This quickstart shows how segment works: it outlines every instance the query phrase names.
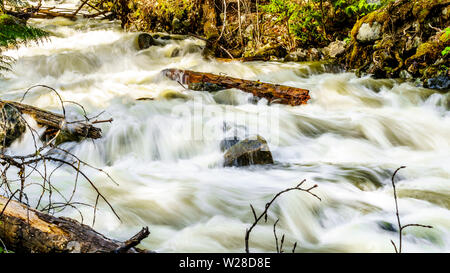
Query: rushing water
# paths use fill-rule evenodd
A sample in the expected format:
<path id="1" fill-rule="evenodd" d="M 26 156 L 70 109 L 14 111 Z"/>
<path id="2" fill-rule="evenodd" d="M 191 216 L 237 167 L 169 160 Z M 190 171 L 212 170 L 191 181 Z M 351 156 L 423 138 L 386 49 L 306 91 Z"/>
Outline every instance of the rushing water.
<path id="1" fill-rule="evenodd" d="M 322 64 L 262 62 L 241 63 L 206 60 L 201 56 L 202 41 L 191 39 L 175 41 L 166 41 L 166 45 L 141 51 L 136 50 L 136 33 L 124 33 L 117 23 L 91 20 L 70 21 L 58 18 L 51 20 L 34 20 L 34 24 L 54 33 L 48 42 L 5 52 L 17 59 L 12 71 L 0 80 L 1 99 L 19 100 L 27 88 L 41 83 L 57 89 L 65 101 L 74 101 L 83 105 L 90 117 L 102 113 L 99 119 L 115 119 L 111 124 L 99 124 L 103 131 L 103 139 L 62 144 L 85 161 L 108 172 L 119 185 L 112 183 L 104 174 L 85 168 L 86 172 L 112 204 L 120 217 L 120 222 L 102 201 L 96 216 L 95 229 L 111 237 L 122 240 L 129 238 L 143 226 L 149 226 L 151 235 L 142 243 L 143 247 L 162 252 L 244 252 L 244 233 L 253 220 L 250 204 L 260 213 L 273 195 L 306 179 L 305 186 L 319 185 L 314 191 L 322 201 L 301 192 L 290 192 L 282 196 L 270 210 L 267 223 L 261 222 L 252 233 L 250 243 L 251 251 L 275 252 L 273 224 L 278 218 L 277 235 L 286 234 L 285 248 L 289 251 L 294 242 L 298 242 L 297 252 L 394 252 L 390 240 L 398 241 L 391 176 L 394 170 L 403 165 L 408 166 L 398 173 L 399 208 L 403 224 L 414 223 L 433 225 L 433 229 L 414 227 L 406 229 L 403 243 L 405 252 L 448 252 L 450 248 L 450 130 L 449 95 L 392 80 L 375 80 L 368 77 L 359 78 L 350 73 L 330 73 Z M 307 105 L 293 107 L 267 103 L 239 90 L 225 90 L 214 93 L 185 90 L 180 84 L 161 77 L 160 71 L 166 68 L 181 68 L 289 85 L 309 89 L 311 98 Z M 275 165 L 224 168 L 219 144 L 222 139 L 235 134 L 241 138 L 258 134 L 267 139 L 275 161 Z M 45 88 L 35 88 L 27 95 L 25 102 L 48 110 L 61 111 L 57 96 Z M 75 173 L 70 168 L 61 168 L 54 173 L 53 179 L 61 191 L 71 195 Z M 86 181 L 78 186 L 76 201 L 94 204 L 97 196 Z M 23 152 L 33 150 L 33 142 L 29 134 L 13 145 L 12 150 Z M 72 118 L 83 113 L 78 106 L 66 102 L 66 109 Z M 92 223 L 92 208 L 80 206 L 86 224 Z M 60 214 L 81 220 L 77 211 L 65 210 Z M 42 181 L 35 172 L 29 179 Z M 154 100 L 136 100 L 145 97 Z"/>

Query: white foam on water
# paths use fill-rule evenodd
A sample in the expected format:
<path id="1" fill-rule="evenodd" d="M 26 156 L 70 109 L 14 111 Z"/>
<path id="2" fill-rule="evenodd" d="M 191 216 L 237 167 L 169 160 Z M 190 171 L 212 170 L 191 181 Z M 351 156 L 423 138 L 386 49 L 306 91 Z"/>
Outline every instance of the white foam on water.
<path id="1" fill-rule="evenodd" d="M 322 73 L 324 68 L 317 64 L 262 62 L 222 62 L 204 59 L 196 48 L 204 46 L 202 41 L 191 39 L 168 41 L 166 45 L 140 51 L 136 49 L 136 33 L 123 33 L 115 23 L 93 20 L 68 21 L 59 18 L 51 20 L 33 20 L 35 24 L 57 34 L 43 43 L 4 52 L 18 60 L 0 83 L 2 99 L 19 100 L 29 87 L 42 83 L 57 89 L 64 101 L 75 101 L 83 105 L 91 117 L 105 111 L 99 118 L 114 119 L 111 124 L 99 124 L 103 131 L 103 138 L 62 145 L 87 162 L 108 172 L 119 185 L 114 184 L 103 174 L 89 168 L 85 171 L 122 218 L 120 222 L 104 202 L 100 202 L 94 227 L 105 235 L 120 239 L 127 239 L 143 226 L 149 226 L 152 233 L 141 245 L 158 251 L 192 252 L 242 252 L 244 248 L 244 233 L 253 220 L 250 204 L 260 213 L 274 194 L 307 179 L 306 186 L 317 184 L 316 194 L 322 198 L 321 202 L 305 193 L 291 192 L 282 196 L 270 210 L 268 222 L 259 224 L 251 236 L 250 247 L 254 250 L 267 252 L 276 251 L 272 225 L 279 217 L 278 234 L 286 234 L 286 248 L 298 242 L 298 251 L 328 252 L 393 252 L 390 240 L 396 241 L 398 233 L 381 228 L 383 220 L 396 228 L 394 199 L 390 181 L 393 171 L 401 165 L 408 166 L 399 173 L 399 204 L 403 223 L 418 223 L 432 225 L 433 229 L 412 228 L 405 232 L 404 252 L 448 252 L 450 248 L 450 168 L 450 117 L 448 109 L 448 95 L 390 80 L 375 80 L 368 77 L 358 78 L 350 73 Z M 266 99 L 255 102 L 250 94 L 234 89 L 214 93 L 186 90 L 176 82 L 163 78 L 159 72 L 166 68 L 179 68 L 227 75 L 247 79 L 265 81 L 309 89 L 312 99 L 303 106 L 268 105 Z M 234 134 L 241 138 L 257 134 L 267 139 L 276 165 L 222 168 L 223 154 L 218 146 L 223 137 Z M 61 107 L 58 96 L 44 88 L 34 88 L 23 102 L 60 113 Z M 75 171 L 61 167 L 53 176 L 54 185 L 64 194 L 72 194 Z M 87 182 L 80 180 L 75 200 L 92 204 L 97 196 Z M 33 151 L 33 141 L 27 136 L 11 147 L 16 152 Z M 92 223 L 93 212 L 91 207 L 80 207 L 85 223 Z M 65 103 L 69 116 L 79 116 L 83 113 L 76 105 Z M 77 211 L 65 210 L 62 215 L 81 219 Z M 40 193 L 39 188 L 30 187 L 29 198 Z M 179 55 L 171 57 L 175 47 L 180 49 Z M 142 96 L 155 100 L 137 101 Z M 29 179 L 42 180 L 36 173 Z"/>

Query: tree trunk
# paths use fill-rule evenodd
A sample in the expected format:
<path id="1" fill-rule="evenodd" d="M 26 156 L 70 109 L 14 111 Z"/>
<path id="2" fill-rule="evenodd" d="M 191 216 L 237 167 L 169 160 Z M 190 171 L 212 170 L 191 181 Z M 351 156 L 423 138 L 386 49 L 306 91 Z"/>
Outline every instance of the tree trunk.
<path id="1" fill-rule="evenodd" d="M 162 71 L 165 76 L 182 84 L 187 84 L 190 89 L 201 91 L 214 91 L 233 88 L 239 89 L 246 92 L 251 93 L 255 96 L 268 99 L 271 102 L 276 102 L 284 104 L 288 104 L 293 106 L 297 105 L 306 104 L 310 98 L 308 90 L 304 89 L 281 85 L 276 84 L 264 83 L 257 81 L 246 80 L 225 76 L 191 71 L 187 70 L 171 69 L 166 69 Z"/>
<path id="2" fill-rule="evenodd" d="M 1 241 L 0 246 L 3 247 L 2 243 L 10 250 L 17 252 L 24 252 L 28 253 L 33 252 L 43 253 L 56 252 L 84 253 L 107 252 L 113 252 L 120 253 L 124 252 L 133 253 L 146 251 L 134 248 L 142 239 L 146 238 L 149 234 L 148 228 L 144 228 L 137 234 L 130 239 L 123 243 L 106 237 L 96 231 L 90 227 L 72 219 L 63 217 L 56 217 L 46 214 L 40 212 L 16 201 L 0 196 L 0 237 Z"/>
<path id="3" fill-rule="evenodd" d="M 31 116 L 40 126 L 46 126 L 48 135 L 49 134 L 55 133 L 60 130 L 62 137 L 66 140 L 80 140 L 84 138 L 89 138 L 96 139 L 101 137 L 101 129 L 93 126 L 93 125 L 88 123 L 82 122 L 67 124 L 64 116 L 44 110 L 40 109 L 36 107 L 11 101 L 4 101 L 0 100 L 0 109 L 6 104 L 13 106 L 23 114 L 27 114 Z"/>

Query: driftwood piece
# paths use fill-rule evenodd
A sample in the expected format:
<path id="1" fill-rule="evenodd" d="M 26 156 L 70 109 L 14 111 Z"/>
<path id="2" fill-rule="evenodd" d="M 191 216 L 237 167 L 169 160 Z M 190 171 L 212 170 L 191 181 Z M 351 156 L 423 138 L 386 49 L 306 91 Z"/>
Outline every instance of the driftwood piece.
<path id="1" fill-rule="evenodd" d="M 276 84 L 264 83 L 257 81 L 246 80 L 232 77 L 208 73 L 196 72 L 188 70 L 170 69 L 166 69 L 162 71 L 165 76 L 182 84 L 187 84 L 189 88 L 193 90 L 212 91 L 234 88 L 250 93 L 257 97 L 265 98 L 269 100 L 269 102 L 276 102 L 284 104 L 288 104 L 293 106 L 297 105 L 306 104 L 310 98 L 308 90 L 299 88 Z"/>
<path id="2" fill-rule="evenodd" d="M 42 213 L 23 204 L 13 200 L 0 196 L 0 238 L 3 244 L 5 244 L 9 250 L 16 252 L 36 252 L 40 253 L 59 252 L 85 253 L 106 252 L 125 253 L 148 252 L 134 247 L 149 235 L 148 228 L 144 228 L 137 234 L 130 239 L 123 243 L 119 241 L 107 238 L 90 227 L 70 218 L 60 217 L 56 217 Z"/>
<path id="3" fill-rule="evenodd" d="M 58 114 L 48 111 L 32 106 L 16 102 L 10 101 L 4 101 L 0 100 L 0 109 L 6 104 L 13 106 L 23 114 L 27 114 L 31 116 L 38 124 L 38 125 L 47 127 L 48 132 L 61 130 L 61 132 L 65 137 L 79 140 L 84 138 L 88 138 L 97 139 L 101 137 L 101 129 L 96 127 L 91 124 L 83 122 L 79 122 L 71 124 L 68 124 L 63 115 Z"/>
<path id="4" fill-rule="evenodd" d="M 78 17 L 91 18 L 95 18 L 99 16 L 104 15 L 112 12 L 106 11 L 101 11 L 85 1 L 83 1 L 81 6 L 76 9 L 71 9 L 52 7 L 40 7 L 42 6 L 35 7 L 31 7 L 23 9 L 18 11 L 14 10 L 10 7 L 5 12 L 10 15 L 26 20 L 30 18 L 46 19 L 50 19 L 58 17 L 62 17 L 67 18 L 73 20 L 77 19 Z M 97 13 L 81 13 L 81 8 L 85 5 L 89 6 L 97 11 Z"/>

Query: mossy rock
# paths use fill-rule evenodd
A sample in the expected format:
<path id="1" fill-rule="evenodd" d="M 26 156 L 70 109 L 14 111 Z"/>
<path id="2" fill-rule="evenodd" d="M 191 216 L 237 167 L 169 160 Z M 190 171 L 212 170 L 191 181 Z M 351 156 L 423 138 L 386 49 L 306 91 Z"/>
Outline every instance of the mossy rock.
<path id="1" fill-rule="evenodd" d="M 449 10 L 450 0 L 399 0 L 391 2 L 386 6 L 363 17 L 355 24 L 351 32 L 351 42 L 345 56 L 341 58 L 348 68 L 356 70 L 358 75 L 367 74 L 373 75 L 377 78 L 399 78 L 401 73 L 406 71 L 414 78 L 419 78 L 426 83 L 427 79 L 443 74 L 443 69 L 449 66 L 448 58 L 442 57 L 442 52 L 449 44 L 450 37 L 438 30 L 448 27 L 448 17 L 443 10 Z"/>
<path id="2" fill-rule="evenodd" d="M 237 143 L 233 145 L 225 152 L 224 159 L 224 166 L 228 167 L 235 166 L 246 166 L 256 164 L 273 164 L 273 160 L 272 155 L 267 144 L 266 140 L 260 136 L 255 137 L 257 138 L 248 138 Z"/>
<path id="3" fill-rule="evenodd" d="M 272 57 L 281 58 L 285 57 L 287 54 L 287 50 L 280 44 L 272 44 L 270 43 L 256 50 L 252 48 L 244 53 L 243 57 L 248 60 L 268 60 Z"/>
<path id="4" fill-rule="evenodd" d="M 0 147 L 9 147 L 14 141 L 18 139 L 23 135 L 26 130 L 26 124 L 24 120 L 20 111 L 14 107 L 6 103 L 1 109 L 0 116 Z"/>

